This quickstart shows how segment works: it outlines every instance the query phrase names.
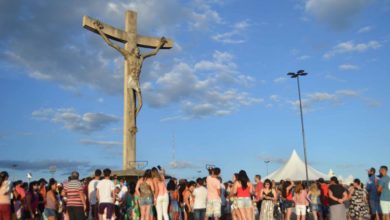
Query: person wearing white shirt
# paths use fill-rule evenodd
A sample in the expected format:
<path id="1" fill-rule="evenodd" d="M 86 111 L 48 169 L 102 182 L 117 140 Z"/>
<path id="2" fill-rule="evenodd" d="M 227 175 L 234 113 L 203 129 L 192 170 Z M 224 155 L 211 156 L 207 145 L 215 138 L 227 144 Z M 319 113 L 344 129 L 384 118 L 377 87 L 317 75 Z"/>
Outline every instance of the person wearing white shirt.
<path id="1" fill-rule="evenodd" d="M 115 192 L 115 186 L 113 182 L 110 179 L 111 170 L 109 169 L 104 169 L 103 172 L 104 175 L 104 179 L 99 182 L 97 186 L 97 190 L 96 195 L 99 202 L 98 212 L 99 214 L 99 220 L 103 220 L 103 215 L 106 208 L 107 210 L 106 215 L 106 219 L 111 219 L 114 210 Z"/>
<path id="2" fill-rule="evenodd" d="M 120 182 L 120 192 L 118 194 L 119 199 L 122 201 L 123 201 L 125 196 L 128 191 L 128 187 L 127 187 L 125 182 L 124 179 L 121 179 Z"/>
<path id="3" fill-rule="evenodd" d="M 98 203 L 96 197 L 96 190 L 98 183 L 99 183 L 102 172 L 100 169 L 96 169 L 98 170 L 95 170 L 95 176 L 93 180 L 92 179 L 88 185 L 88 195 L 90 207 L 91 216 L 93 220 L 98 220 Z"/>
<path id="4" fill-rule="evenodd" d="M 192 194 L 194 197 L 194 203 L 193 207 L 194 213 L 194 220 L 203 220 L 205 219 L 206 211 L 207 194 L 207 190 L 203 185 L 203 180 L 200 178 L 198 178 L 197 181 L 197 185 Z"/>

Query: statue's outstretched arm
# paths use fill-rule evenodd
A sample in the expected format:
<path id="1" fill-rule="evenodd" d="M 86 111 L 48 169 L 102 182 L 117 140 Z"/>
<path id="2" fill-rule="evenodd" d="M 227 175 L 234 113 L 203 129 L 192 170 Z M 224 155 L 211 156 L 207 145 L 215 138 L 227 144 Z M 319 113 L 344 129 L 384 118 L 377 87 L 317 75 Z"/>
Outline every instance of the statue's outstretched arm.
<path id="1" fill-rule="evenodd" d="M 155 48 L 152 52 L 144 54 L 143 56 L 142 54 L 143 58 L 147 58 L 153 56 L 155 56 L 159 51 L 166 42 L 167 44 L 167 41 L 165 37 L 162 37 L 160 41 L 160 42 L 159 46 Z"/>
<path id="2" fill-rule="evenodd" d="M 99 33 L 105 42 L 111 47 L 115 49 L 119 52 L 124 56 L 126 56 L 126 51 L 124 49 L 117 45 L 111 42 L 106 35 L 102 30 L 104 28 L 103 24 L 99 21 L 95 21 L 94 24 L 96 28 L 96 29 Z"/>

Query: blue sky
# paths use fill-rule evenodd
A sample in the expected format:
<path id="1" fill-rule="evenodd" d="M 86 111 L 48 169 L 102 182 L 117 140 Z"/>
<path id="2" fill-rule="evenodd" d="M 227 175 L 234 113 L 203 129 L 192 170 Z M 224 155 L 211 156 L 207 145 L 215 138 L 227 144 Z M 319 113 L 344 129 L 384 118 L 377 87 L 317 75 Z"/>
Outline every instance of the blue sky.
<path id="1" fill-rule="evenodd" d="M 287 72 L 303 69 L 310 74 L 301 79 L 301 84 L 309 162 L 317 169 L 326 173 L 332 168 L 337 175 L 365 177 L 365 170 L 372 166 L 389 165 L 390 148 L 389 83 L 390 2 L 386 0 L 293 0 L 284 1 L 192 0 L 186 1 L 172 0 L 90 1 L 1 1 L 0 6 L 0 75 L 1 108 L 0 121 L 0 166 L 23 179 L 28 171 L 35 176 L 49 176 L 48 167 L 53 164 L 57 166 L 56 176 L 62 178 L 75 168 L 85 175 L 97 167 L 119 169 L 122 163 L 123 67 L 122 57 L 106 45 L 100 37 L 81 27 L 82 15 L 88 15 L 120 28 L 124 27 L 124 15 L 126 10 L 138 11 L 138 30 L 140 34 L 159 37 L 165 36 L 175 40 L 174 48 L 145 61 L 141 78 L 145 104 L 138 120 L 137 160 L 147 160 L 150 166 L 160 164 L 176 175 L 189 178 L 205 174 L 205 164 L 215 164 L 221 167 L 225 178 L 229 178 L 233 172 L 244 169 L 252 176 L 258 173 L 266 176 L 265 160 L 271 160 L 269 167 L 270 172 L 278 168 L 289 156 L 294 148 L 303 157 L 296 82 L 286 77 Z M 15 170 L 10 169 L 13 163 L 17 165 Z"/>

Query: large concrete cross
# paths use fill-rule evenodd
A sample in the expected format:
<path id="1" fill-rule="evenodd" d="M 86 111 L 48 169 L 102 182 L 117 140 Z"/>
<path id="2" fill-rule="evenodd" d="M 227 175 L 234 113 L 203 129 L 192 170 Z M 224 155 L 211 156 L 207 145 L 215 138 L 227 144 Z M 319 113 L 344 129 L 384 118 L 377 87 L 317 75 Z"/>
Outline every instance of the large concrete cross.
<path id="1" fill-rule="evenodd" d="M 85 15 L 82 23 L 83 27 L 95 33 L 100 34 L 109 45 L 117 50 L 125 57 L 124 68 L 124 113 L 123 136 L 123 169 L 125 170 L 136 169 L 135 165 L 136 159 L 136 134 L 137 130 L 136 121 L 137 115 L 142 105 L 142 100 L 139 82 L 139 76 L 144 58 L 156 55 L 159 49 L 169 49 L 173 47 L 173 42 L 164 38 L 156 38 L 137 35 L 137 13 L 133 11 L 127 11 L 125 18 L 125 31 L 100 22 Z M 153 52 L 146 54 L 140 54 L 138 47 L 149 48 L 154 48 Z M 115 40 L 125 44 L 124 49 L 113 43 L 109 39 Z M 139 108 L 136 107 L 138 103 Z"/>

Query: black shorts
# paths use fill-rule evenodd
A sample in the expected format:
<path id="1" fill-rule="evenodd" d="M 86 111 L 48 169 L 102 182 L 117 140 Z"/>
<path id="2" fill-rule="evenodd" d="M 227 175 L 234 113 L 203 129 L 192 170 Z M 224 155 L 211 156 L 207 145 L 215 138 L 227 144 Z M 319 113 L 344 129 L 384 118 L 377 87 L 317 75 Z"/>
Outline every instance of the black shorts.
<path id="1" fill-rule="evenodd" d="M 98 212 L 101 216 L 102 215 L 104 214 L 104 210 L 107 209 L 106 217 L 107 219 L 111 219 L 114 209 L 114 204 L 112 203 L 100 203 L 98 208 Z"/>

